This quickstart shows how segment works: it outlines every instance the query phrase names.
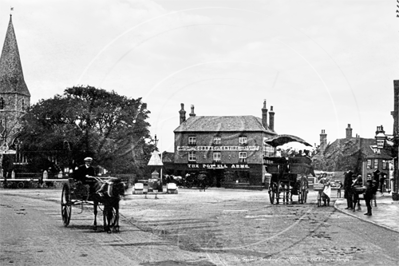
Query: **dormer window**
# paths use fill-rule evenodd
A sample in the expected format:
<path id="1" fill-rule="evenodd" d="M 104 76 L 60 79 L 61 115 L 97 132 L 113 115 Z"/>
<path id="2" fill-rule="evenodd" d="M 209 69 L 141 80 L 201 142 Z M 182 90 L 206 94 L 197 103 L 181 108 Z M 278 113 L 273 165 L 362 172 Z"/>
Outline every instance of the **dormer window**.
<path id="1" fill-rule="evenodd" d="M 247 141 L 247 137 L 245 136 L 240 136 L 239 139 L 239 144 L 242 145 L 247 145 L 248 144 Z"/>
<path id="2" fill-rule="evenodd" d="M 4 109 L 5 106 L 5 102 L 2 96 L 0 99 L 0 110 Z"/>
<path id="3" fill-rule="evenodd" d="M 188 139 L 188 145 L 196 145 L 196 137 L 194 136 L 189 136 Z"/>
<path id="4" fill-rule="evenodd" d="M 213 144 L 216 145 L 221 145 L 221 137 L 219 136 L 215 136 L 213 140 Z"/>

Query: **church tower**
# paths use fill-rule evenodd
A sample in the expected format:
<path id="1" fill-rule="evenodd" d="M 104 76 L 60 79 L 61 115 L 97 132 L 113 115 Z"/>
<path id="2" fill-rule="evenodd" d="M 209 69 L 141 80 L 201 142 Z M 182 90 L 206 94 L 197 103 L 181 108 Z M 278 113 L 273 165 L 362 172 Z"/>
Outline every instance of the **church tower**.
<path id="1" fill-rule="evenodd" d="M 12 145 L 16 133 L 20 127 L 20 119 L 30 105 L 30 93 L 24 79 L 20 57 L 15 33 L 12 21 L 12 16 L 11 14 L 0 59 L 0 131 L 1 143 L 4 145 Z"/>

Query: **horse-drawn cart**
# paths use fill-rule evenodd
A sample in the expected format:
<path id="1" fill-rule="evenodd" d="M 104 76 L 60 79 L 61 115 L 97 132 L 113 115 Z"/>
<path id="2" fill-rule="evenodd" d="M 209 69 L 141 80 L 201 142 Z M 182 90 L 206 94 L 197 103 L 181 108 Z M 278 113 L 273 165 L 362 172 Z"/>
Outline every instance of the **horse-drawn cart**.
<path id="1" fill-rule="evenodd" d="M 264 157 L 264 161 L 266 166 L 267 172 L 272 175 L 270 181 L 268 194 L 271 204 L 279 204 L 281 198 L 285 204 L 286 203 L 292 202 L 292 196 L 297 194 L 299 203 L 306 203 L 308 191 L 308 176 L 311 175 L 315 176 L 311 162 L 312 162 L 310 158 L 306 156 L 289 157 L 289 158 L 273 156 L 271 157 Z M 311 145 L 299 137 L 289 135 L 278 135 L 263 142 L 275 148 L 278 146 L 283 145 L 289 142 L 298 142 L 310 147 Z"/>
<path id="2" fill-rule="evenodd" d="M 288 158 L 288 160 L 283 157 L 265 157 L 267 164 L 267 170 L 272 176 L 270 180 L 269 191 L 268 191 L 271 204 L 279 204 L 281 198 L 284 203 L 292 202 L 292 196 L 297 194 L 299 203 L 306 203 L 308 191 L 308 177 L 312 172 L 312 167 L 310 163 L 310 159 L 305 157 L 302 158 L 298 157 Z"/>
<path id="3" fill-rule="evenodd" d="M 80 206 L 82 213 L 85 205 L 93 205 L 94 211 L 94 230 L 97 230 L 97 207 L 101 205 L 103 213 L 103 220 L 104 230 L 110 234 L 111 229 L 116 232 L 119 231 L 119 202 L 122 195 L 124 197 L 125 185 L 119 178 L 109 177 L 91 177 L 86 179 L 85 183 L 77 182 L 72 178 L 69 178 L 68 181 L 63 184 L 61 196 L 61 214 L 63 223 L 66 228 L 69 225 L 71 218 L 73 206 Z"/>

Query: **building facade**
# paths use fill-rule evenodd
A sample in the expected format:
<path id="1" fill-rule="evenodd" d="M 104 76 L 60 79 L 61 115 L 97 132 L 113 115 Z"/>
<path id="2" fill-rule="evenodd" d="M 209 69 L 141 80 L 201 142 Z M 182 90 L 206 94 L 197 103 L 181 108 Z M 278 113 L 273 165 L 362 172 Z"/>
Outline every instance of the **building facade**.
<path id="1" fill-rule="evenodd" d="M 327 143 L 327 135 L 324 129 L 322 130 L 320 136 L 320 144 L 315 155 L 312 158 L 314 168 L 321 171 L 340 172 L 351 170 L 357 174 L 361 174 L 363 177 L 363 181 L 365 181 L 368 174 L 372 175 L 374 171 L 379 170 L 381 174 L 386 176 L 385 187 L 386 191 L 390 189 L 389 176 L 392 176 L 392 170 L 390 166 L 392 163 L 392 157 L 389 151 L 377 148 L 377 143 L 375 138 L 363 138 L 358 135 L 354 136 L 352 134 L 353 129 L 349 123 L 345 131 L 345 138 L 338 139 L 331 143 Z M 381 127 L 377 127 L 377 134 L 379 131 L 384 132 L 382 125 Z"/>
<path id="2" fill-rule="evenodd" d="M 179 118 L 180 124 L 174 131 L 175 138 L 174 143 L 173 174 L 183 176 L 188 174 L 196 176 L 200 173 L 206 173 L 215 186 L 230 186 L 234 184 L 244 184 L 250 186 L 261 186 L 266 172 L 263 158 L 265 154 L 273 152 L 273 148 L 264 142 L 264 140 L 276 135 L 274 128 L 274 112 L 272 106 L 270 112 L 266 109 L 266 101 L 264 101 L 262 110 L 262 118 L 251 116 L 197 116 L 194 112 L 194 106 L 191 107 L 191 112 L 186 120 L 184 104 L 181 104 L 180 116 Z"/>

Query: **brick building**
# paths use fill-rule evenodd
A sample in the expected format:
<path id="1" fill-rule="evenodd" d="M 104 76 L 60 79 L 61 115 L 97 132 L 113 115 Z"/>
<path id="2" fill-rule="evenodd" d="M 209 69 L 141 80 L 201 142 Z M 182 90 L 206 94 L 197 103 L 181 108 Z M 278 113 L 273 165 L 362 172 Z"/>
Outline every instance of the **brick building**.
<path id="1" fill-rule="evenodd" d="M 318 170 L 336 172 L 343 172 L 349 169 L 363 176 L 363 180 L 365 181 L 367 174 L 371 174 L 376 170 L 378 170 L 387 177 L 391 174 L 390 170 L 390 166 L 392 163 L 392 157 L 389 151 L 377 148 L 377 143 L 375 138 L 363 138 L 358 135 L 354 136 L 352 134 L 352 129 L 350 123 L 345 130 L 345 138 L 336 139 L 333 143 L 327 143 L 327 135 L 324 129 L 322 130 L 320 136 L 320 144 L 315 155 L 312 157 L 314 169 Z M 381 132 L 384 133 L 382 125 L 377 130 L 376 134 Z M 389 184 L 388 178 L 386 180 L 386 188 L 389 189 L 390 184 Z"/>
<path id="2" fill-rule="evenodd" d="M 262 118 L 251 116 L 197 116 L 194 112 L 194 106 L 191 107 L 191 112 L 186 120 L 185 104 L 181 104 L 180 116 L 179 118 L 180 124 L 174 131 L 175 138 L 174 143 L 173 174 L 183 176 L 187 174 L 196 175 L 201 172 L 205 173 L 212 179 L 215 186 L 222 186 L 226 187 L 235 185 L 258 186 L 262 184 L 266 172 L 263 159 L 264 155 L 274 151 L 272 147 L 264 143 L 264 140 L 276 135 L 274 128 L 274 113 L 272 105 L 269 113 L 266 107 L 266 101 L 264 101 L 261 111 Z"/>

